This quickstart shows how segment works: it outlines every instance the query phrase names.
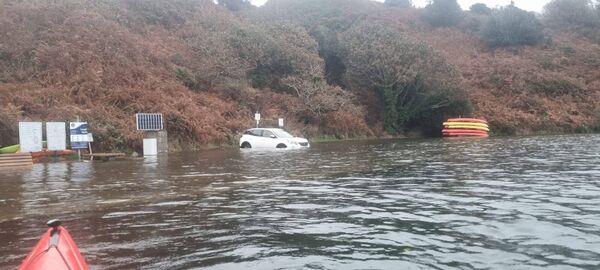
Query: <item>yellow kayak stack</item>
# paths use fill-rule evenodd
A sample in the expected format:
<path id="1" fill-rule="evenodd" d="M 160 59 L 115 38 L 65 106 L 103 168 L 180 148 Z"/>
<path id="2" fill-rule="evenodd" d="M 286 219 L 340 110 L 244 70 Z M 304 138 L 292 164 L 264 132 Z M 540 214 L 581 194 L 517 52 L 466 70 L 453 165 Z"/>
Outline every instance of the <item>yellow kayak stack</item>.
<path id="1" fill-rule="evenodd" d="M 474 118 L 452 118 L 443 123 L 444 127 L 442 132 L 444 137 L 488 137 L 490 129 L 488 124 L 486 120 L 482 119 Z"/>

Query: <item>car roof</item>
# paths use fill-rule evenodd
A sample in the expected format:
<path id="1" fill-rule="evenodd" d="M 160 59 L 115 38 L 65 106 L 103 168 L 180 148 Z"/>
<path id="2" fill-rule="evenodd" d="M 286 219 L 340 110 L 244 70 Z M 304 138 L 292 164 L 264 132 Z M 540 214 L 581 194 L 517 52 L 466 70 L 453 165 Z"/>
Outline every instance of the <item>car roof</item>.
<path id="1" fill-rule="evenodd" d="M 275 131 L 279 131 L 284 129 L 278 128 L 252 128 L 248 130 L 262 130 Z"/>

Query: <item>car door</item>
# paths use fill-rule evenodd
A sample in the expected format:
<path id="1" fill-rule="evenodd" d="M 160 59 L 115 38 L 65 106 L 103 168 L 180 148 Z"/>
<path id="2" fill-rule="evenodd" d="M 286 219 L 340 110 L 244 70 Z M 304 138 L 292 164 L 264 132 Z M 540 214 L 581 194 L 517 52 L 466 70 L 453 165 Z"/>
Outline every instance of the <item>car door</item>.
<path id="1" fill-rule="evenodd" d="M 270 147 L 270 138 L 267 138 L 263 136 L 263 134 L 264 130 L 260 129 L 254 129 L 250 131 L 249 141 L 252 147 L 255 148 L 266 148 Z"/>
<path id="2" fill-rule="evenodd" d="M 271 148 L 276 148 L 277 143 L 278 141 L 275 136 L 274 133 L 268 130 L 263 130 L 262 135 L 262 139 L 264 143 L 264 146 L 262 147 Z"/>

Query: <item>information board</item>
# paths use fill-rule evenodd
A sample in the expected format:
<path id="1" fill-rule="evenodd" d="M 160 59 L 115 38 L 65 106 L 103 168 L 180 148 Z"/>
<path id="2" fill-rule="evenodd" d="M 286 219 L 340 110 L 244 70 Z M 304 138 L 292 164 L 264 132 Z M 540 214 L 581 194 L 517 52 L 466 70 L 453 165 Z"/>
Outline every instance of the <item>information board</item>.
<path id="1" fill-rule="evenodd" d="M 47 149 L 51 151 L 59 151 L 66 150 L 66 122 L 47 122 L 46 125 Z"/>
<path id="2" fill-rule="evenodd" d="M 43 134 L 42 127 L 42 122 L 19 122 L 19 136 L 20 152 L 35 152 L 42 151 L 43 146 L 42 143 L 42 138 Z"/>
<path id="3" fill-rule="evenodd" d="M 70 133 L 71 149 L 88 149 L 89 137 L 88 133 L 89 126 L 87 122 L 70 122 Z"/>

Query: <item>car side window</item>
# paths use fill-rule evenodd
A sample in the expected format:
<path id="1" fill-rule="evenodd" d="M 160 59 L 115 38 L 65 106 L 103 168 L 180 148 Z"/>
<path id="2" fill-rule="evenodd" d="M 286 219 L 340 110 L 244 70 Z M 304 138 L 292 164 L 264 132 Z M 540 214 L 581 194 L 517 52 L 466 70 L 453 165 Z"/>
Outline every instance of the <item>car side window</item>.
<path id="1" fill-rule="evenodd" d="M 258 137 L 262 136 L 262 130 L 248 130 L 243 134 L 255 136 L 260 136 Z"/>
<path id="2" fill-rule="evenodd" d="M 274 135 L 271 131 L 265 130 L 264 130 L 262 134 L 263 137 L 267 137 L 270 138 L 271 136 L 275 136 Z"/>

